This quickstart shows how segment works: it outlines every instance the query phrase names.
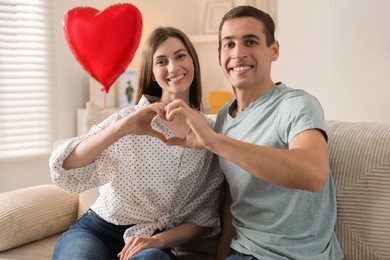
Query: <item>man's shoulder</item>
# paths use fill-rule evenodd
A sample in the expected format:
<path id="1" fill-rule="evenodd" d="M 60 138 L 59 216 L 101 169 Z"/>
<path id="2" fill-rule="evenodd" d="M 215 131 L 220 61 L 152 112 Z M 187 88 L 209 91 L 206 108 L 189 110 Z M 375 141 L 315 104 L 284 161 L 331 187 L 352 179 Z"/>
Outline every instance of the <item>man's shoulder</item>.
<path id="1" fill-rule="evenodd" d="M 290 88 L 284 85 L 278 88 L 278 94 L 277 100 L 278 98 L 280 102 L 278 102 L 279 106 L 285 107 L 289 108 L 297 106 L 305 106 L 303 107 L 310 106 L 321 106 L 317 98 L 305 90 L 303 89 L 294 88 Z"/>
<path id="2" fill-rule="evenodd" d="M 313 97 L 310 93 L 303 89 L 289 87 L 283 83 L 280 82 L 276 84 L 277 92 L 282 96 L 287 98 L 302 97 Z"/>

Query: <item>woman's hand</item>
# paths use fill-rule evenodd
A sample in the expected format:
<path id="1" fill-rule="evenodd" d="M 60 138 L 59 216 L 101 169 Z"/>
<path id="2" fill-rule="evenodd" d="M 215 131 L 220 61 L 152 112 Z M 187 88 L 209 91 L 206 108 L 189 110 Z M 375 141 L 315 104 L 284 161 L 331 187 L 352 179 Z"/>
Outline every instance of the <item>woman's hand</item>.
<path id="1" fill-rule="evenodd" d="M 160 132 L 153 129 L 151 125 L 152 119 L 157 115 L 164 116 L 164 106 L 160 103 L 155 103 L 143 108 L 132 114 L 118 121 L 118 127 L 123 136 L 130 134 L 135 135 L 149 135 L 158 138 L 164 142 L 166 139 L 164 135 Z"/>
<path id="2" fill-rule="evenodd" d="M 185 222 L 175 227 L 161 232 L 150 237 L 131 237 L 122 250 L 117 256 L 122 260 L 126 260 L 130 257 L 145 249 L 150 248 L 155 248 L 160 249 L 169 248 L 183 244 L 189 242 L 189 241 L 198 237 L 203 234 L 205 234 L 210 231 L 210 228 L 205 227 L 201 227 L 194 223 L 189 222 Z"/>
<path id="3" fill-rule="evenodd" d="M 164 242 L 162 238 L 150 237 L 132 237 L 126 244 L 122 250 L 118 255 L 119 259 L 121 260 L 125 260 L 129 259 L 129 257 L 133 256 L 139 252 L 148 248 L 152 248 L 163 249 L 164 247 Z"/>

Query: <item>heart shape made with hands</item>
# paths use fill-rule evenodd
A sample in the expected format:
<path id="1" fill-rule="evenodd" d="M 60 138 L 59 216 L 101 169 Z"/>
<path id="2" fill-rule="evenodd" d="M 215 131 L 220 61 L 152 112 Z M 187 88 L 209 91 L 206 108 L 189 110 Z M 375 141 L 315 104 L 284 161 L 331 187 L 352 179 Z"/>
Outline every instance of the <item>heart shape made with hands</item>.
<path id="1" fill-rule="evenodd" d="M 72 9 L 66 13 L 63 19 L 63 30 L 67 44 L 75 58 L 85 70 L 103 86 L 102 91 L 107 94 L 111 86 L 115 81 L 124 71 L 128 66 L 133 58 L 140 42 L 142 31 L 142 17 L 140 11 L 133 5 L 127 3 L 123 4 L 112 5 L 102 11 L 89 7 L 77 7 Z"/>
<path id="2" fill-rule="evenodd" d="M 178 116 L 176 117 L 173 118 L 173 119 L 169 121 L 164 118 L 159 117 L 163 124 L 167 126 L 176 138 L 177 137 L 183 138 L 188 134 L 189 126 Z"/>

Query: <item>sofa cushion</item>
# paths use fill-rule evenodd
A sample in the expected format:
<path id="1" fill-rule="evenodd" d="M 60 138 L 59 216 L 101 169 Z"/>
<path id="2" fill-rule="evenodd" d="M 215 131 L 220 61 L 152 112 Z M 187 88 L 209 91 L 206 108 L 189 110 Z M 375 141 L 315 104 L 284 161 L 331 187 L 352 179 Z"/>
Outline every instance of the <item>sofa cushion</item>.
<path id="1" fill-rule="evenodd" d="M 89 130 L 93 125 L 97 125 L 109 116 L 118 110 L 119 109 L 111 108 L 107 108 L 105 109 L 89 100 L 86 104 L 86 115 L 87 113 L 86 120 L 86 128 L 89 132 Z"/>
<path id="2" fill-rule="evenodd" d="M 98 187 L 96 188 L 82 192 L 79 195 L 79 199 L 78 218 L 79 218 L 85 213 L 96 200 L 99 194 L 99 189 Z"/>
<path id="3" fill-rule="evenodd" d="M 327 121 L 327 131 L 329 136 L 330 164 L 334 177 L 337 199 L 337 212 L 336 233 L 346 259 L 356 260 L 377 259 L 390 259 L 390 253 L 390 163 L 390 124 L 358 122 Z"/>
<path id="4" fill-rule="evenodd" d="M 40 185 L 0 194 L 0 251 L 2 251 L 37 240 L 56 234 L 65 230 L 74 222 L 77 216 L 78 200 L 78 196 L 66 192 L 53 185 Z"/>
<path id="5" fill-rule="evenodd" d="M 41 240 L 17 247 L 6 251 L 0 252 L 0 260 L 20 260 L 24 259 L 35 260 L 42 260 L 46 259 L 48 260 L 52 259 L 52 255 L 55 245 L 61 234 L 60 233 Z"/>

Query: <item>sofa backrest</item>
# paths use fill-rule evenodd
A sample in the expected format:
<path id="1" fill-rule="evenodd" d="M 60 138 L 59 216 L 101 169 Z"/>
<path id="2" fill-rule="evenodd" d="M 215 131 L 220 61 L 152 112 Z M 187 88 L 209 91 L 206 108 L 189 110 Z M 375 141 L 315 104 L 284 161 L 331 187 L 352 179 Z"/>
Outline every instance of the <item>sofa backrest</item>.
<path id="1" fill-rule="evenodd" d="M 327 120 L 326 125 L 329 141 L 329 152 L 330 166 L 334 178 L 337 200 L 337 220 L 335 230 L 345 256 L 345 260 L 390 259 L 390 136 L 390 123 L 345 122 Z M 104 109 L 91 102 L 87 102 L 87 130 L 94 124 L 98 123 L 110 115 L 112 111 Z M 79 199 L 79 216 L 84 213 L 97 198 L 98 190 L 94 189 L 80 194 Z"/>
<path id="2" fill-rule="evenodd" d="M 345 260 L 390 259 L 390 141 L 390 124 L 380 123 L 327 121 L 326 123 L 329 140 L 330 167 L 333 173 L 337 198 L 337 221 L 335 230 L 345 256 Z"/>

